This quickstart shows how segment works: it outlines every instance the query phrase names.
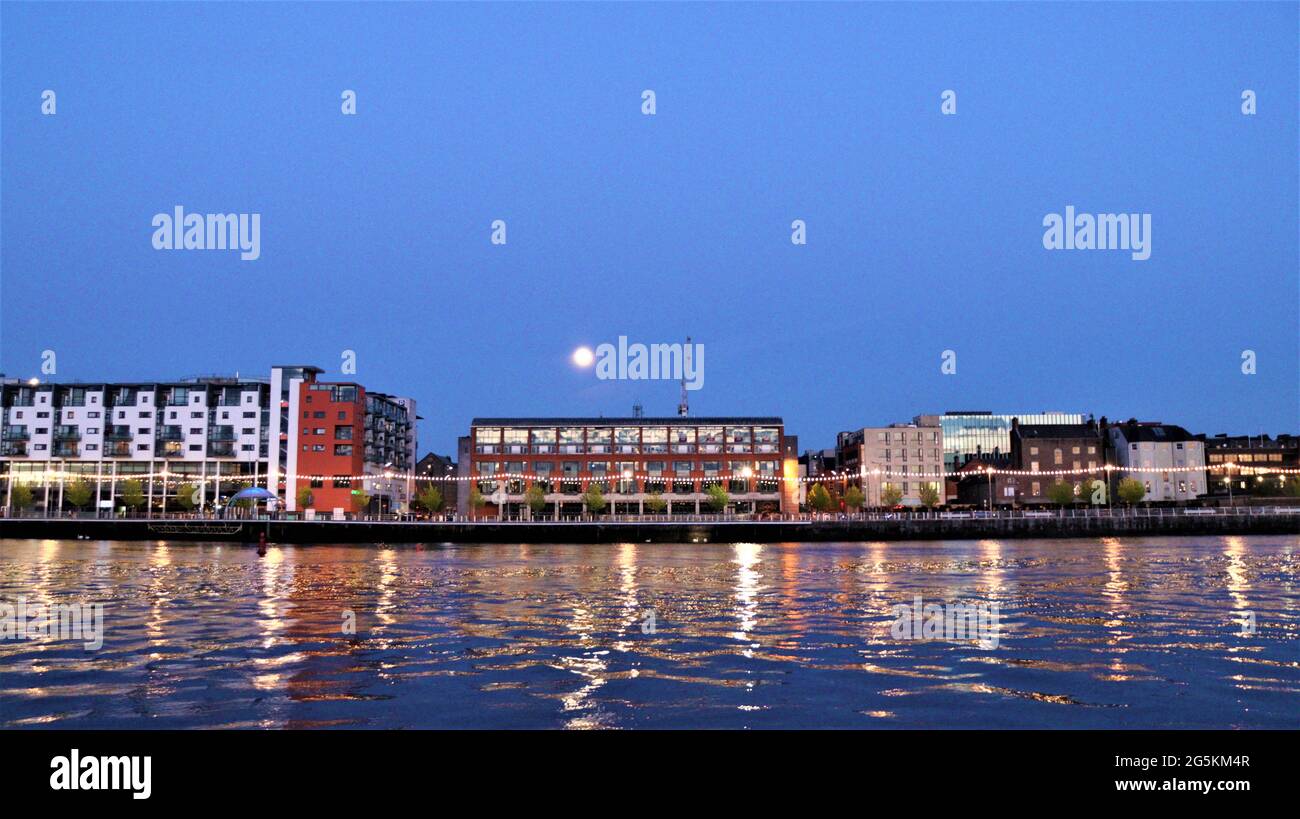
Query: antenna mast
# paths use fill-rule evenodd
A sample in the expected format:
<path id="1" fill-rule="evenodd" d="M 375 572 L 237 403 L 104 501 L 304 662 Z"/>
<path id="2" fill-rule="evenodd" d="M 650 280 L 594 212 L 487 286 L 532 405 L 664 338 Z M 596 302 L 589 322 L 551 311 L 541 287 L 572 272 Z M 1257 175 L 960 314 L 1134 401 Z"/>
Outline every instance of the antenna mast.
<path id="1" fill-rule="evenodd" d="M 678 416 L 685 417 L 689 416 L 689 411 L 685 370 L 685 356 L 690 355 L 691 348 L 691 338 L 689 335 L 686 340 L 686 344 L 683 350 L 683 368 L 682 377 L 680 383 L 680 402 L 677 409 Z"/>

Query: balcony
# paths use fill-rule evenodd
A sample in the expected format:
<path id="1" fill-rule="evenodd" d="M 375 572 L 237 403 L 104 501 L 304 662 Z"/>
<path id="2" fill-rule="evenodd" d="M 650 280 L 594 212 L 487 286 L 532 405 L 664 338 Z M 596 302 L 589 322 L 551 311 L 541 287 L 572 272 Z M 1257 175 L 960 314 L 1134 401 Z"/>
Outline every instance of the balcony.
<path id="1" fill-rule="evenodd" d="M 224 442 L 210 441 L 208 445 L 208 450 L 207 454 L 211 457 L 230 457 L 235 455 L 235 444 L 232 442 Z"/>
<path id="2" fill-rule="evenodd" d="M 19 457 L 26 457 L 28 453 L 26 442 L 5 442 L 0 444 L 0 455 Z"/>
<path id="3" fill-rule="evenodd" d="M 76 426 L 71 426 L 62 425 L 54 427 L 54 441 L 78 441 L 81 439 L 80 428 Z"/>
<path id="4" fill-rule="evenodd" d="M 106 441 L 130 441 L 133 436 L 130 426 L 113 426 L 108 428 L 105 434 Z"/>
<path id="5" fill-rule="evenodd" d="M 25 427 L 20 427 L 5 429 L 2 438 L 3 441 L 26 441 L 30 440 L 30 434 Z"/>
<path id="6" fill-rule="evenodd" d="M 67 444 L 56 444 L 54 454 L 57 457 L 80 457 L 79 444 L 73 443 Z"/>

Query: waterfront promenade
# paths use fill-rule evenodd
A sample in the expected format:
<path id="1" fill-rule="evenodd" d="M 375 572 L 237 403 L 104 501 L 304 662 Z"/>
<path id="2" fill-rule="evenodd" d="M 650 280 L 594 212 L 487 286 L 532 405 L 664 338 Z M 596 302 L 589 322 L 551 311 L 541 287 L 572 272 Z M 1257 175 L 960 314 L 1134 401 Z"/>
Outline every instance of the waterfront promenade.
<path id="1" fill-rule="evenodd" d="M 538 521 L 516 520 L 298 520 L 268 517 L 222 519 L 194 517 L 138 518 L 0 518 L 0 538 L 40 538 L 114 540 L 170 540 L 255 542 L 263 535 L 272 543 L 409 543 L 422 542 L 485 543 L 516 542 L 541 543 L 612 543 L 645 542 L 671 543 L 913 540 L 1193 535 L 1300 534 L 1300 507 L 1235 507 L 1231 508 L 1008 510 L 989 512 L 881 513 L 782 516 L 772 519 L 720 516 L 609 516 L 585 520 Z"/>

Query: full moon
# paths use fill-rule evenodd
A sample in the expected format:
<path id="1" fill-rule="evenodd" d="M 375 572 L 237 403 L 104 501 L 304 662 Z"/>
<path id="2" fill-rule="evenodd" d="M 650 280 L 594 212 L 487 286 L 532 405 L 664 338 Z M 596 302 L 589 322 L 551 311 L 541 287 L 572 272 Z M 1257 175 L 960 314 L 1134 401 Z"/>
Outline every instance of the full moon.
<path id="1" fill-rule="evenodd" d="M 594 355 L 591 349 L 585 346 L 577 348 L 574 352 L 572 357 L 574 362 L 577 366 L 585 368 L 591 366 L 594 361 Z"/>

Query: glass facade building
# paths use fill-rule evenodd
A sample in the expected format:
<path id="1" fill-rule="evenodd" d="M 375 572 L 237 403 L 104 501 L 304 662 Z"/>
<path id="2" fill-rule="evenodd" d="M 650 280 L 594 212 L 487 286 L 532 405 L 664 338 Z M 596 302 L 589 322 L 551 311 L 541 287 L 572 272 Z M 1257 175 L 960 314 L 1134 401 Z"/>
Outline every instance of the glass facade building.
<path id="1" fill-rule="evenodd" d="M 915 423 L 922 426 L 939 425 L 942 431 L 945 470 L 951 471 L 962 465 L 968 457 L 980 453 L 1010 453 L 1010 433 L 1012 419 L 1018 419 L 1021 424 L 1082 424 L 1085 417 L 1082 413 L 1051 412 L 994 414 L 988 411 L 969 411 L 965 412 L 949 412 L 942 415 L 923 415 L 916 418 Z"/>

